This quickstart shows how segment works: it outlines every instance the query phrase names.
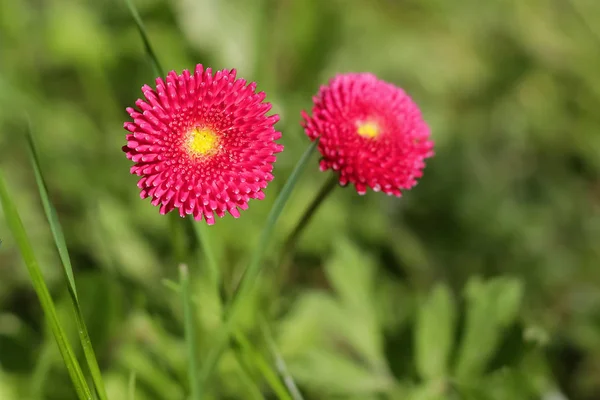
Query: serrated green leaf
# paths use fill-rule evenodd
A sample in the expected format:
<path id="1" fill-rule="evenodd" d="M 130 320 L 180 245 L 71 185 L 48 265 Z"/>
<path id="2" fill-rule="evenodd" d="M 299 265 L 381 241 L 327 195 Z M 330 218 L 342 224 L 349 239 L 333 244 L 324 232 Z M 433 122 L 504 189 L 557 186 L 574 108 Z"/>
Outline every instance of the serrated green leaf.
<path id="1" fill-rule="evenodd" d="M 445 284 L 440 284 L 433 289 L 425 303 L 419 308 L 415 330 L 416 364 L 417 370 L 422 379 L 430 380 L 447 376 L 448 372 L 448 363 L 454 340 L 456 317 L 456 307 L 449 288 Z"/>
<path id="2" fill-rule="evenodd" d="M 517 315 L 523 291 L 520 282 L 514 279 L 504 278 L 497 278 L 487 282 L 483 282 L 478 278 L 473 278 L 466 284 L 465 295 L 467 299 L 466 322 L 465 332 L 462 339 L 455 372 L 456 378 L 468 380 L 477 379 L 484 370 L 496 348 L 506 327 L 513 322 Z"/>
<path id="3" fill-rule="evenodd" d="M 496 314 L 498 323 L 503 327 L 508 326 L 513 323 L 517 316 L 520 308 L 524 292 L 523 283 L 515 278 L 499 278 L 491 281 L 493 295 L 496 299 Z"/>
<path id="4" fill-rule="evenodd" d="M 352 243 L 345 239 L 339 239 L 334 244 L 334 252 L 332 257 L 328 261 L 325 267 L 325 271 L 331 284 L 342 302 L 356 311 L 363 313 L 370 313 L 372 306 L 371 302 L 372 296 L 374 290 L 373 286 L 376 269 L 376 264 L 363 252 Z"/>
<path id="5" fill-rule="evenodd" d="M 377 318 L 376 306 L 373 301 L 375 294 L 375 283 L 376 264 L 369 256 L 347 240 L 343 239 L 336 242 L 333 256 L 326 264 L 325 271 L 337 297 L 336 308 L 340 310 L 328 320 L 323 322 L 323 324 L 347 341 L 361 357 L 371 365 L 374 369 L 383 372 L 387 370 L 387 366 L 383 350 L 383 328 Z"/>
<path id="6" fill-rule="evenodd" d="M 318 391 L 320 396 L 331 395 L 345 396 L 352 395 L 358 395 L 362 397 L 388 391 L 394 386 L 394 381 L 388 377 L 375 374 L 349 357 L 330 350 L 319 349 L 307 353 L 302 358 L 289 363 L 290 370 L 299 382 L 312 390 Z"/>

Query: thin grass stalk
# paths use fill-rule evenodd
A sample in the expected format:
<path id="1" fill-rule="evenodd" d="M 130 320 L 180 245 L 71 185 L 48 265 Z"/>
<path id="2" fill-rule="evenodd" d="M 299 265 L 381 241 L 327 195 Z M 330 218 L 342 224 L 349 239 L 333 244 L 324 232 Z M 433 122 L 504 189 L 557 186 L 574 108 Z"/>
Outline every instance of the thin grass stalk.
<path id="1" fill-rule="evenodd" d="M 304 400 L 302 395 L 288 369 L 285 360 L 278 349 L 267 321 L 263 318 L 261 318 L 261 330 L 267 345 L 275 362 L 276 367 L 285 385 L 293 400 Z"/>
<path id="2" fill-rule="evenodd" d="M 0 169 L 0 199 L 8 225 L 13 234 L 22 255 L 35 291 L 40 301 L 42 308 L 58 346 L 61 354 L 77 395 L 80 400 L 90 400 L 93 398 L 89 387 L 71 346 L 68 341 L 64 329 L 60 323 L 53 300 L 45 283 L 43 276 L 36 258 L 33 249 L 15 205 L 6 187 L 2 172 Z"/>
<path id="3" fill-rule="evenodd" d="M 128 7 L 135 22 L 139 32 L 147 55 L 151 63 L 155 76 L 165 77 L 164 69 L 162 67 L 158 59 L 149 39 L 146 28 L 136 7 L 132 0 L 124 0 Z"/>
<path id="4" fill-rule="evenodd" d="M 58 250 L 66 280 L 72 306 L 76 321 L 79 339 L 84 352 L 85 359 L 93 381 L 96 392 L 100 400 L 108 400 L 105 387 L 99 366 L 83 316 L 79 302 L 73 272 L 72 265 L 63 231 L 56 211 L 50 200 L 45 181 L 42 174 L 40 165 L 30 128 L 27 135 L 30 160 L 34 170 L 35 178 L 45 214 L 48 221 L 55 244 Z"/>
<path id="5" fill-rule="evenodd" d="M 216 340 L 206 358 L 201 373 L 201 381 L 204 387 L 215 369 L 222 354 L 227 346 L 231 334 L 234 329 L 243 306 L 247 299 L 251 295 L 262 268 L 262 262 L 267 248 L 270 243 L 275 226 L 297 182 L 318 144 L 316 139 L 306 150 L 298 162 L 274 203 L 260 236 L 258 244 L 242 277 L 237 291 L 234 295 L 226 314 L 224 323 L 216 334 Z"/>
<path id="6" fill-rule="evenodd" d="M 234 331 L 235 340 L 244 352 L 246 354 L 263 376 L 279 400 L 293 400 L 280 380 L 277 374 L 271 367 L 269 363 L 252 345 L 245 335 L 238 330 Z"/>

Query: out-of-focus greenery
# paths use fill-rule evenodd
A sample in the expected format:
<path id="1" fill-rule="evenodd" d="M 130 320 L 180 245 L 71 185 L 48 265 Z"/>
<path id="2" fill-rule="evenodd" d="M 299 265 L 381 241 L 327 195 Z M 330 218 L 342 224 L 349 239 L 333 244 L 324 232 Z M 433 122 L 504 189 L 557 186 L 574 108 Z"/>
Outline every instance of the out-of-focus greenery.
<path id="1" fill-rule="evenodd" d="M 167 70 L 192 69 L 197 62 L 215 68 L 237 68 L 240 76 L 256 81 L 280 115 L 285 150 L 280 156 L 264 201 L 253 201 L 240 219 L 221 219 L 209 230 L 229 294 L 233 290 L 276 196 L 308 142 L 298 125 L 300 109 L 310 108 L 312 94 L 336 72 L 370 71 L 403 87 L 417 101 L 432 129 L 436 152 L 418 186 L 398 200 L 375 192 L 361 197 L 351 189 L 338 189 L 323 205 L 303 235 L 286 276 L 277 273 L 278 248 L 328 175 L 318 172 L 317 158 L 305 173 L 281 219 L 263 280 L 263 296 L 247 306 L 243 330 L 256 351 L 272 359 L 260 330 L 259 315 L 267 315 L 280 353 L 306 399 L 563 399 L 600 399 L 600 2 L 588 0 L 327 0 L 138 0 L 138 6 L 159 57 Z M 167 218 L 140 197 L 123 152 L 125 109 L 141 96 L 140 87 L 155 78 L 126 5 L 121 0 L 0 0 L 0 160 L 64 323 L 76 344 L 77 333 L 60 265 L 42 209 L 23 139 L 30 120 L 50 195 L 58 211 L 74 265 L 79 297 L 111 399 L 126 399 L 131 376 L 135 376 L 137 399 L 184 399 L 187 391 L 186 352 L 179 295 L 164 280 L 178 277 Z M 0 399 L 73 399 L 75 395 L 9 230 L 0 216 Z M 212 398 L 254 399 L 260 390 L 274 398 L 253 359 L 241 364 L 238 346 L 225 355 L 209 388 Z M 202 356 L 207 353 L 221 313 L 200 252 L 191 266 Z"/>

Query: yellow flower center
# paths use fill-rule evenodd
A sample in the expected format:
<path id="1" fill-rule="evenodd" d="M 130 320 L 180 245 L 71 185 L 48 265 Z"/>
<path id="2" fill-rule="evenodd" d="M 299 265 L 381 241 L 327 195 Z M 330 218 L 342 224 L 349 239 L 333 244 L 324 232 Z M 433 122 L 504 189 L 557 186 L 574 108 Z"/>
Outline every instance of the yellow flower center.
<path id="1" fill-rule="evenodd" d="M 209 128 L 203 127 L 202 128 L 196 127 L 187 134 L 186 145 L 189 154 L 193 156 L 205 156 L 214 154 L 218 150 L 219 144 L 219 138 L 215 132 Z"/>
<path id="2" fill-rule="evenodd" d="M 381 133 L 379 127 L 376 123 L 367 121 L 368 122 L 362 122 L 362 121 L 357 123 L 357 133 L 361 136 L 368 138 L 373 138 L 377 136 Z"/>

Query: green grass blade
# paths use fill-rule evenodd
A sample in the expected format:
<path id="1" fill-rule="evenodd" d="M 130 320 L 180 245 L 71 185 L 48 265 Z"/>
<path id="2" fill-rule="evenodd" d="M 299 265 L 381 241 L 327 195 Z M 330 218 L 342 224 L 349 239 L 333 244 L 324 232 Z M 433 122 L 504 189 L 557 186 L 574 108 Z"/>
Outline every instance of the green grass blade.
<path id="1" fill-rule="evenodd" d="M 238 375 L 239 380 L 245 387 L 246 392 L 245 395 L 247 399 L 258 400 L 265 400 L 265 397 L 261 390 L 257 381 L 253 378 L 249 364 L 239 350 L 233 353 L 239 366 Z"/>
<path id="2" fill-rule="evenodd" d="M 79 338 L 83 349 L 85 357 L 96 391 L 100 400 L 107 400 L 107 395 L 98 363 L 81 310 L 77 293 L 71 261 L 69 255 L 64 235 L 55 209 L 49 198 L 47 188 L 41 170 L 31 131 L 29 130 L 27 136 L 30 159 L 33 167 L 36 181 L 44 210 L 63 266 L 63 271 L 65 274 L 77 325 Z"/>
<path id="3" fill-rule="evenodd" d="M 128 400 L 135 400 L 136 380 L 136 374 L 133 370 L 130 374 L 128 384 Z"/>
<path id="4" fill-rule="evenodd" d="M 44 179 L 42 175 L 38 156 L 33 141 L 31 130 L 28 128 L 27 138 L 30 161 L 33 167 L 36 182 L 46 217 L 49 223 L 52 235 L 62 262 L 70 290 L 72 290 L 74 298 L 78 299 L 71 261 L 68 252 L 63 232 L 55 209 L 50 201 Z"/>
<path id="5" fill-rule="evenodd" d="M 182 301 L 183 302 L 184 320 L 185 338 L 187 346 L 188 358 L 188 369 L 191 400 L 199 400 L 201 394 L 198 376 L 197 359 L 198 354 L 197 349 L 196 334 L 194 320 L 194 309 L 189 286 L 189 272 L 186 264 L 181 264 L 179 268 L 180 281 Z"/>
<path id="6" fill-rule="evenodd" d="M 20 217 L 12 199 L 9 194 L 4 181 L 2 171 L 0 171 L 0 198 L 7 223 L 13 234 L 24 260 L 34 288 L 39 299 L 44 313 L 50 325 L 51 330 L 54 336 L 79 399 L 84 400 L 92 399 L 92 394 L 88 386 L 80 366 L 68 341 L 63 328 L 60 324 L 54 304 L 34 254 L 32 246 L 26 233 Z"/>
<path id="7" fill-rule="evenodd" d="M 154 72 L 157 77 L 165 77 L 164 71 L 161 66 L 151 44 L 144 24 L 139 13 L 132 0 L 125 0 L 128 7 L 135 22 L 139 32 L 144 45 L 145 50 L 149 58 L 153 68 Z"/>
<path id="8" fill-rule="evenodd" d="M 262 319 L 261 322 L 261 330 L 265 339 L 265 340 L 275 362 L 278 371 L 293 399 L 294 400 L 304 400 L 304 399 L 288 369 L 284 360 L 277 347 L 270 328 L 266 320 Z"/>
<path id="9" fill-rule="evenodd" d="M 263 376 L 279 400 L 293 400 L 287 392 L 285 387 L 280 380 L 276 372 L 271 367 L 268 361 L 255 349 L 247 338 L 239 330 L 234 333 L 237 342 L 245 353 L 250 359 Z"/>
<path id="10" fill-rule="evenodd" d="M 252 255 L 248 266 L 244 273 L 237 291 L 233 298 L 224 322 L 216 336 L 216 340 L 206 358 L 201 373 L 201 382 L 204 387 L 206 383 L 215 369 L 222 354 L 227 346 L 230 335 L 234 328 L 237 321 L 238 316 L 247 297 L 251 292 L 260 273 L 262 264 L 263 257 L 270 242 L 275 225 L 285 206 L 300 176 L 317 146 L 319 140 L 315 140 L 307 149 L 299 160 L 276 200 L 271 210 L 266 223 L 262 230 L 258 245 Z"/>

